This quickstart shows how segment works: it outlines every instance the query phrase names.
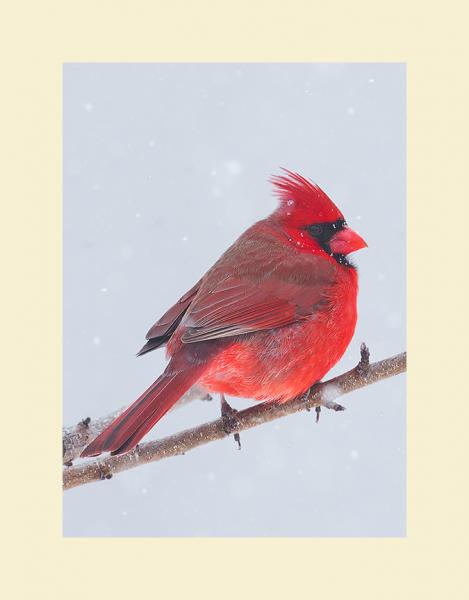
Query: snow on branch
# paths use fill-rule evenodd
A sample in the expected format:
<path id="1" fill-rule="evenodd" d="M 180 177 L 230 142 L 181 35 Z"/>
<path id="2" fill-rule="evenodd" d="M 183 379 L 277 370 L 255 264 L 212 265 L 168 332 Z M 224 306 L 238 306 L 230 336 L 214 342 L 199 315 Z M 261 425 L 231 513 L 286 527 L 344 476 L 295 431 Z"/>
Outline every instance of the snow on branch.
<path id="1" fill-rule="evenodd" d="M 321 406 L 336 410 L 345 409 L 334 401 L 341 396 L 386 378 L 397 375 L 406 371 L 406 352 L 397 355 L 378 362 L 370 364 L 368 348 L 362 343 L 361 350 L 361 358 L 356 367 L 347 372 L 328 381 L 314 385 L 307 393 L 284 404 L 261 403 L 241 411 L 230 410 L 229 416 L 225 415 L 218 419 L 167 437 L 162 439 L 139 444 L 135 449 L 125 454 L 88 460 L 73 466 L 70 461 L 78 455 L 83 447 L 110 423 L 122 410 L 116 412 L 94 422 L 86 419 L 73 428 L 64 429 L 64 456 L 63 489 L 67 490 L 84 484 L 107 479 L 118 473 L 147 463 L 182 454 L 197 447 L 228 436 L 234 433 L 239 441 L 239 432 L 288 415 L 315 407 L 318 414 Z"/>

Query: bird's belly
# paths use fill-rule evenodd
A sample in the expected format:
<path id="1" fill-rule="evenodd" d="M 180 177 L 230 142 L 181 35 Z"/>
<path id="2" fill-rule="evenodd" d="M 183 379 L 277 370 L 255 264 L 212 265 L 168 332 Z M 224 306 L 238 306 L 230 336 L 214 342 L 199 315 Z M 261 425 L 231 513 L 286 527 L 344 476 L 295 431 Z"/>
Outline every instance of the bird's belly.
<path id="1" fill-rule="evenodd" d="M 356 317 L 355 304 L 352 310 L 345 315 L 342 310 L 340 318 L 335 317 L 333 312 L 319 319 L 315 318 L 273 330 L 259 331 L 254 334 L 240 337 L 217 355 L 199 382 L 210 391 L 248 398 L 281 402 L 294 398 L 305 391 L 326 374 L 342 356 L 350 341 L 355 327 Z"/>

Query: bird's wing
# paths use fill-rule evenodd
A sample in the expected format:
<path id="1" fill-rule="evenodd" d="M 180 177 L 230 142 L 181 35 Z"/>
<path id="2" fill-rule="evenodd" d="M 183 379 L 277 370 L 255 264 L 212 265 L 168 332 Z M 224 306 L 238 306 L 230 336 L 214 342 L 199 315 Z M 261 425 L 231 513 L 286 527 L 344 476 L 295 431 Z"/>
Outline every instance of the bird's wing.
<path id="1" fill-rule="evenodd" d="M 298 253 L 292 256 L 289 254 L 282 259 L 274 254 L 269 260 L 263 262 L 260 273 L 252 272 L 252 261 L 247 257 L 245 268 L 242 262 L 236 264 L 236 272 L 218 277 L 216 266 L 203 282 L 199 291 L 185 315 L 181 325 L 184 329 L 181 338 L 184 343 L 190 343 L 231 336 L 241 335 L 291 324 L 312 316 L 329 302 L 330 290 L 335 280 L 335 268 L 331 261 L 318 256 Z M 223 273 L 223 263 L 219 267 Z M 259 272 L 259 261 L 256 268 Z"/>
<path id="2" fill-rule="evenodd" d="M 179 299 L 177 303 L 170 308 L 150 329 L 146 335 L 147 342 L 138 353 L 137 356 L 144 354 L 152 350 L 165 345 L 181 321 L 184 315 L 194 298 L 200 286 L 200 281 Z"/>

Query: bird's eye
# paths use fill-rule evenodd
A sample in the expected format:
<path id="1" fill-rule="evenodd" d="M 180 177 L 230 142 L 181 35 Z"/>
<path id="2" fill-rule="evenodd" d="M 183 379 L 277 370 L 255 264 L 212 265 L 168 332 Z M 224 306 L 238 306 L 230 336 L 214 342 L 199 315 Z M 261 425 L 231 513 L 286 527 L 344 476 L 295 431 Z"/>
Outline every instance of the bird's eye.
<path id="1" fill-rule="evenodd" d="M 308 229 L 312 236 L 316 237 L 320 237 L 322 235 L 323 231 L 323 225 L 321 224 L 312 224 L 314 225 L 310 225 Z"/>

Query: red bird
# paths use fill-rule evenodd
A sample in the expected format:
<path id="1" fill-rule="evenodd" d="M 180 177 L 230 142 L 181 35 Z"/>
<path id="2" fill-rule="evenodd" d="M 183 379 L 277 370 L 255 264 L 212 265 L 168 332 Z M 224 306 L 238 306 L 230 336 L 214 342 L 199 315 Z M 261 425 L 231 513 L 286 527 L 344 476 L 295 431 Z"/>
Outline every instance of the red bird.
<path id="1" fill-rule="evenodd" d="M 347 225 L 342 213 L 319 187 L 296 173 L 285 171 L 286 175 L 271 178 L 280 200 L 278 208 L 269 217 L 254 224 L 230 247 L 196 285 L 192 288 L 152 326 L 146 336 L 147 342 L 138 354 L 143 354 L 166 344 L 170 361 L 163 373 L 133 404 L 84 449 L 81 456 L 95 456 L 107 450 L 116 455 L 131 450 L 180 398 L 190 388 L 196 383 L 211 392 L 283 403 L 300 395 L 323 377 L 343 355 L 354 333 L 357 317 L 356 305 L 358 286 L 357 271 L 346 255 L 367 246 L 365 241 Z"/>

